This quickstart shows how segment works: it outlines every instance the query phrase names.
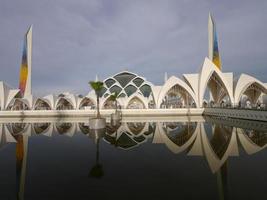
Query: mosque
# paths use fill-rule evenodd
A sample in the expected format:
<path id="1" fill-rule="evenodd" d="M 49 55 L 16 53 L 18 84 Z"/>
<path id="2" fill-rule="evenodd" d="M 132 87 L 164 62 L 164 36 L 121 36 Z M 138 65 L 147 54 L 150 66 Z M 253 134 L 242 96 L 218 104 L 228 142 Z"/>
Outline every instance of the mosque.
<path id="1" fill-rule="evenodd" d="M 100 109 L 114 109 L 114 102 L 110 101 L 109 96 L 115 92 L 119 94 L 117 101 L 121 109 L 141 109 L 145 110 L 150 109 L 171 109 L 217 107 L 226 107 L 253 108 L 257 107 L 265 109 L 267 102 L 267 84 L 262 82 L 256 78 L 246 74 L 242 74 L 238 77 L 234 77 L 233 72 L 223 72 L 219 51 L 218 40 L 215 23 L 213 17 L 209 14 L 208 25 L 208 37 L 209 41 L 208 52 L 208 57 L 204 58 L 203 64 L 199 72 L 194 74 L 183 74 L 181 79 L 175 76 L 169 77 L 165 76 L 165 81 L 163 85 L 158 86 L 146 80 L 146 78 L 134 73 L 127 71 L 123 71 L 109 77 L 103 81 L 104 87 L 101 92 L 100 105 Z M 22 58 L 19 87 L 17 89 L 9 86 L 1 80 L 0 85 L 0 105 L 1 111 L 41 110 L 52 110 L 56 111 L 63 110 L 94 110 L 96 107 L 96 96 L 94 91 L 90 91 L 86 96 L 77 95 L 67 92 L 59 94 L 49 94 L 43 97 L 37 97 L 32 94 L 31 84 L 32 54 L 32 28 L 31 26 L 25 35 Z"/>

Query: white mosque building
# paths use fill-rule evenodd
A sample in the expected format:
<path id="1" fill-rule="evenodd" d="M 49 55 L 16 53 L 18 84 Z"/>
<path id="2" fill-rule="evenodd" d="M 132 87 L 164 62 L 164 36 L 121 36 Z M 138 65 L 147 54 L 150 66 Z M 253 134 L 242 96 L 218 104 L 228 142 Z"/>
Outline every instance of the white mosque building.
<path id="1" fill-rule="evenodd" d="M 116 91 L 119 95 L 118 102 L 120 109 L 158 109 L 203 108 L 207 106 L 218 107 L 244 107 L 251 108 L 257 106 L 265 109 L 267 88 L 267 84 L 247 74 L 242 74 L 238 77 L 234 77 L 233 72 L 223 72 L 220 59 L 215 23 L 211 15 L 209 15 L 208 29 L 209 33 L 209 56 L 205 58 L 201 69 L 198 73 L 190 74 L 183 74 L 181 79 L 175 76 L 167 77 L 164 84 L 160 86 L 155 85 L 137 74 L 128 71 L 124 71 L 107 78 L 104 81 L 104 87 L 101 93 L 100 104 L 100 109 L 114 109 L 114 102 L 109 100 L 109 96 Z M 15 89 L 9 86 L 5 82 L 0 81 L 0 101 L 1 111 L 36 110 L 91 110 L 96 108 L 96 96 L 94 91 L 90 91 L 86 96 L 72 94 L 70 93 L 52 94 L 42 97 L 36 97 L 32 94 L 31 87 L 31 66 L 32 44 L 32 27 L 30 27 L 25 36 L 21 68 L 20 83 L 19 89 Z"/>

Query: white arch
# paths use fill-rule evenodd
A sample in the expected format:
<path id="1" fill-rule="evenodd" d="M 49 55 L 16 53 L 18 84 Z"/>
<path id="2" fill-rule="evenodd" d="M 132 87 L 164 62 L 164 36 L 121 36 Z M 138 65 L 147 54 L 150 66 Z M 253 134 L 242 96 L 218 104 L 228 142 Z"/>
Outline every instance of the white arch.
<path id="1" fill-rule="evenodd" d="M 59 122 L 57 123 L 55 123 L 55 130 L 56 130 L 58 134 L 62 134 L 63 136 L 63 134 L 71 137 L 75 134 L 77 125 L 76 123 L 68 122 L 63 123 Z M 61 127 L 65 124 L 70 125 L 66 130 L 65 127 Z"/>
<path id="2" fill-rule="evenodd" d="M 141 101 L 141 104 L 142 102 L 146 110 L 147 108 L 148 110 L 148 99 L 141 95 L 137 93 L 134 93 L 131 97 L 126 99 L 125 104 L 125 108 L 127 108 L 129 104 L 132 99 L 136 98 Z"/>
<path id="3" fill-rule="evenodd" d="M 8 129 L 5 124 L 0 124 L 0 148 L 5 145 L 9 143 L 15 143 L 17 142 L 15 138 L 13 136 Z"/>
<path id="4" fill-rule="evenodd" d="M 24 125 L 25 124 L 25 125 L 17 134 L 25 135 L 28 136 L 32 136 L 33 135 L 32 128 L 32 124 L 31 123 L 20 123 Z M 13 132 L 14 130 L 13 124 L 12 123 L 11 126 Z"/>
<path id="5" fill-rule="evenodd" d="M 100 100 L 99 104 L 99 108 L 102 109 L 106 109 L 104 107 L 106 102 L 110 100 L 109 99 L 110 95 L 106 96 L 108 97 L 104 97 L 100 98 L 99 102 Z"/>
<path id="6" fill-rule="evenodd" d="M 127 96 L 125 97 L 121 97 L 117 98 L 118 107 L 119 106 L 121 106 L 121 108 L 125 108 L 125 105 L 128 105 L 125 103 L 129 98 Z M 110 96 L 109 94 L 108 96 L 100 98 L 100 102 L 99 105 L 100 109 L 104 109 L 104 104 L 105 106 L 106 100 L 107 102 Z"/>
<path id="7" fill-rule="evenodd" d="M 198 103 L 195 93 L 192 90 L 185 82 L 180 79 L 176 77 L 172 76 L 167 81 L 162 87 L 157 100 L 156 103 L 157 108 L 160 108 L 160 105 L 162 101 L 167 93 L 173 86 L 178 85 L 182 87 L 185 91 L 189 93 L 189 94 L 193 99 L 195 102 L 197 107 L 199 106 Z"/>
<path id="8" fill-rule="evenodd" d="M 96 103 L 94 99 L 90 97 L 86 96 L 82 98 L 78 101 L 78 104 L 77 109 L 81 109 L 80 108 L 84 100 L 86 99 L 90 100 L 96 107 Z"/>
<path id="9" fill-rule="evenodd" d="M 202 142 L 201 135 L 201 126 L 202 122 L 198 122 L 196 129 L 196 133 L 197 132 L 194 140 L 187 154 L 189 156 L 202 156 L 204 155 Z"/>
<path id="10" fill-rule="evenodd" d="M 77 124 L 77 132 L 81 132 L 86 135 L 89 134 L 90 130 L 89 131 L 89 126 L 86 126 L 85 123 L 79 122 Z"/>
<path id="11" fill-rule="evenodd" d="M 199 74 L 183 74 L 183 80 L 184 80 L 186 84 L 188 84 L 195 94 L 197 101 L 196 105 L 197 103 L 198 105 L 199 89 L 198 83 L 199 81 Z"/>
<path id="12" fill-rule="evenodd" d="M 97 99 L 95 94 L 95 90 L 94 92 L 93 90 L 89 92 L 85 97 L 89 98 L 89 99 L 93 100 L 93 103 L 94 101 L 96 105 Z M 78 98 L 78 104 L 80 104 L 79 100 L 80 101 L 82 100 L 81 98 L 80 100 Z M 101 98 L 100 99 L 101 101 Z"/>
<path id="13" fill-rule="evenodd" d="M 225 152 L 221 159 L 217 156 L 212 147 L 209 140 L 203 123 L 201 125 L 201 134 L 203 149 L 204 153 L 212 172 L 214 173 L 218 171 L 228 158 L 230 156 L 238 156 L 238 149 L 237 138 L 236 133 L 234 127 L 232 130 L 231 137 L 229 143 Z"/>
<path id="14" fill-rule="evenodd" d="M 55 105 L 55 109 L 57 109 L 59 104 L 60 100 L 64 99 L 65 100 L 69 103 L 70 103 L 74 110 L 75 108 L 75 106 L 73 101 L 71 101 L 73 100 L 65 97 L 59 97 L 56 102 Z"/>
<path id="15" fill-rule="evenodd" d="M 201 71 L 199 75 L 200 76 L 199 81 L 199 104 L 200 108 L 204 99 L 205 90 L 206 90 L 208 83 L 210 79 L 214 72 L 217 75 L 224 86 L 224 88 L 229 96 L 231 103 L 234 103 L 233 92 L 233 74 L 231 73 L 223 73 L 218 69 L 214 63 L 207 58 L 205 58 L 204 63 L 202 67 Z"/>
<path id="16" fill-rule="evenodd" d="M 42 99 L 44 99 L 48 101 L 50 106 L 51 106 L 51 109 L 56 109 L 56 102 L 58 97 L 57 96 L 53 94 L 49 94 L 49 95 L 43 97 Z"/>
<path id="17" fill-rule="evenodd" d="M 159 129 L 160 134 L 162 142 L 166 143 L 165 144 L 168 148 L 170 150 L 174 153 L 177 154 L 182 152 L 188 148 L 194 141 L 199 131 L 199 123 L 196 124 L 196 128 L 189 139 L 181 146 L 180 146 L 176 144 L 168 137 L 163 129 L 162 124 L 163 123 L 158 123 L 160 124 Z"/>
<path id="18" fill-rule="evenodd" d="M 237 132 L 239 140 L 243 147 L 247 153 L 248 154 L 250 155 L 258 152 L 266 148 L 267 146 L 267 144 L 266 144 L 262 146 L 263 147 L 259 146 L 252 141 L 251 140 L 244 132 L 244 130 L 240 128 L 237 128 Z"/>
<path id="19" fill-rule="evenodd" d="M 78 97 L 76 95 L 72 94 L 68 94 L 67 96 L 66 94 L 66 98 L 67 98 L 71 101 L 73 105 L 73 109 L 77 109 L 77 101 Z"/>
<path id="20" fill-rule="evenodd" d="M 42 131 L 42 135 L 49 137 L 51 137 L 52 136 L 55 129 L 55 124 L 53 123 L 51 123 L 49 127 L 48 126 L 48 130 L 47 128 L 43 133 Z"/>
<path id="21" fill-rule="evenodd" d="M 137 122 L 140 123 L 145 123 L 142 129 L 138 134 L 134 134 L 129 126 L 129 124 L 134 123 L 136 122 L 125 122 L 124 125 L 126 127 L 124 127 L 127 132 L 131 133 L 132 136 L 137 137 L 143 135 L 144 135 L 145 132 L 149 130 L 149 123 L 147 122 Z"/>
<path id="22" fill-rule="evenodd" d="M 11 107 L 12 105 L 11 110 L 13 110 L 13 107 L 16 101 L 18 101 L 24 104 L 28 107 L 29 111 L 31 109 L 30 104 L 27 99 L 21 98 L 13 98 L 9 103 L 7 106 L 7 109 L 10 105 Z"/>
<path id="23" fill-rule="evenodd" d="M 44 122 L 46 123 L 33 123 L 32 126 L 32 131 L 34 134 L 41 134 L 45 135 L 45 133 L 47 133 L 52 125 L 51 124 L 53 123 L 49 122 Z M 40 132 L 38 133 L 37 132 L 37 128 L 39 128 L 38 124 L 39 125 L 40 124 L 48 124 L 48 126 Z"/>
<path id="24" fill-rule="evenodd" d="M 57 100 L 56 101 L 55 106 L 56 104 L 55 108 L 56 110 L 58 103 L 58 101 L 62 98 L 66 99 L 69 103 L 70 102 L 73 107 L 73 109 L 77 109 L 77 104 L 78 100 L 77 102 L 78 97 L 75 95 L 68 92 L 63 92 L 65 93 L 61 93 L 61 95 L 59 95 Z"/>
<path id="25" fill-rule="evenodd" d="M 263 83 L 257 79 L 253 77 L 246 74 L 241 74 L 236 84 L 234 95 L 235 104 L 237 105 L 239 102 L 243 93 L 247 90 L 248 87 L 255 83 L 259 85 L 263 89 L 264 93 L 267 93 L 267 88 L 264 83 Z"/>
<path id="26" fill-rule="evenodd" d="M 12 99 L 14 99 L 17 94 L 19 94 L 20 89 L 13 89 L 2 81 L 0 81 L 0 104 L 1 110 L 5 110 L 10 103 Z"/>
<path id="27" fill-rule="evenodd" d="M 33 110 L 35 110 L 37 105 L 38 101 L 42 101 L 48 104 L 50 109 L 52 110 L 52 106 L 50 101 L 48 99 L 42 98 L 37 98 L 34 103 Z"/>
<path id="28" fill-rule="evenodd" d="M 77 123 L 72 123 L 72 125 L 70 129 L 68 129 L 68 131 L 64 134 L 70 137 L 75 136 L 73 135 L 77 133 Z"/>

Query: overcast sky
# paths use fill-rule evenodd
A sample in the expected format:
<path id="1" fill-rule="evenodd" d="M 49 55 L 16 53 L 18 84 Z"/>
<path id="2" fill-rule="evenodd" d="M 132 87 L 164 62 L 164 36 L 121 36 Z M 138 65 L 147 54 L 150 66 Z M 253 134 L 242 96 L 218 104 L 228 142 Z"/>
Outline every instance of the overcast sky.
<path id="1" fill-rule="evenodd" d="M 88 80 L 94 80 L 97 73 L 101 80 L 123 70 L 129 70 L 147 78 L 147 80 L 155 84 L 162 84 L 164 80 L 164 72 L 180 77 L 184 73 L 194 73 L 198 72 L 205 58 L 208 54 L 208 34 L 207 29 L 208 13 L 211 12 L 216 22 L 223 72 L 233 71 L 236 76 L 242 73 L 247 73 L 256 77 L 262 81 L 267 83 L 267 0 L 226 0 L 222 1 L 208 0 L 117 0 L 4 0 L 0 0 L 0 79 L 14 87 L 18 87 L 19 73 L 22 53 L 23 37 L 29 26 L 33 23 L 33 45 L 32 80 L 33 94 L 42 95 L 67 91 L 85 94 L 89 91 Z"/>

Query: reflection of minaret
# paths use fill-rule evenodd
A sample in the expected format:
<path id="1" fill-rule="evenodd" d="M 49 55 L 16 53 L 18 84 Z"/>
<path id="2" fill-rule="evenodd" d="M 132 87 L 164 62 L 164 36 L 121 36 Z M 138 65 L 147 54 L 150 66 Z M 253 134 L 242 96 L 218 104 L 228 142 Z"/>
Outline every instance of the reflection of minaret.
<path id="1" fill-rule="evenodd" d="M 213 18 L 209 12 L 208 28 L 208 32 L 209 48 L 209 58 L 217 67 L 217 68 L 221 70 L 221 62 L 219 52 L 218 44 L 218 40 L 216 30 L 216 26 L 214 21 Z"/>
<path id="2" fill-rule="evenodd" d="M 227 164 L 228 166 L 228 161 L 226 161 L 216 173 L 217 177 L 217 182 L 219 197 L 220 200 L 224 200 L 228 199 L 228 172 L 227 168 L 228 170 Z"/>
<path id="3" fill-rule="evenodd" d="M 17 141 L 16 148 L 16 189 L 17 199 L 21 200 L 24 199 L 24 189 L 26 174 L 27 155 L 28 149 L 28 136 L 25 134 L 21 134 L 16 136 Z"/>

